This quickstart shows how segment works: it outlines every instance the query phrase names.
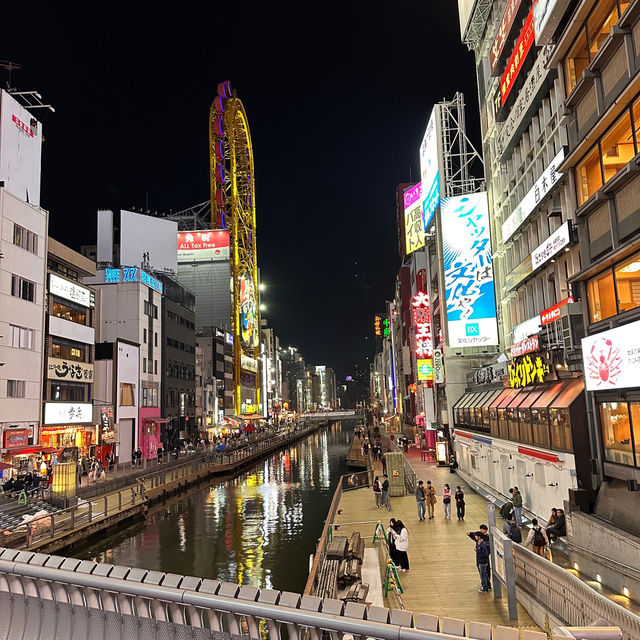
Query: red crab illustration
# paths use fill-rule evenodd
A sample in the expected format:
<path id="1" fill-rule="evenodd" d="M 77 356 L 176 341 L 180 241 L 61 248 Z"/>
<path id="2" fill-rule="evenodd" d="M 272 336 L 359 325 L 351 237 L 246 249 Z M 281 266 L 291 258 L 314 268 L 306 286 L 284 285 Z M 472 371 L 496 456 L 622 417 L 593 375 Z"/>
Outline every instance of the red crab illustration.
<path id="1" fill-rule="evenodd" d="M 617 378 L 621 372 L 622 359 L 620 355 L 619 347 L 614 346 L 613 342 L 609 339 L 602 338 L 595 341 L 586 359 L 587 371 L 589 378 L 599 386 L 608 383 L 614 386 Z"/>

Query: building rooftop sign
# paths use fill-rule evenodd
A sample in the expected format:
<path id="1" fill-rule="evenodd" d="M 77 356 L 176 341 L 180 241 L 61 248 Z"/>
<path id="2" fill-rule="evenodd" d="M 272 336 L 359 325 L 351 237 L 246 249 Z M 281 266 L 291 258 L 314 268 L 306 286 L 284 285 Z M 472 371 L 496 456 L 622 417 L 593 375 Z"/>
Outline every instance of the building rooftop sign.
<path id="1" fill-rule="evenodd" d="M 158 280 L 145 271 L 137 267 L 124 267 L 122 268 L 108 268 L 104 270 L 104 282 L 108 284 L 132 282 L 139 282 L 163 294 L 163 284 Z"/>

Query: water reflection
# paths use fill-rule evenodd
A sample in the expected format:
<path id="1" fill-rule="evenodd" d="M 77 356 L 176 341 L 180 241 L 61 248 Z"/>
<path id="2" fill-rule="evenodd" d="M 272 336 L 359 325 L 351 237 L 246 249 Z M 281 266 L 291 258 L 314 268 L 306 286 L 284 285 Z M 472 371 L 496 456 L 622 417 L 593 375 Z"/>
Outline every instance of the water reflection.
<path id="1" fill-rule="evenodd" d="M 339 476 L 347 472 L 346 457 L 349 436 L 353 429 L 353 421 L 342 421 L 333 424 L 261 462 L 238 477 L 227 481 L 216 481 L 150 509 L 148 520 L 73 555 L 99 561 L 216 579 L 262 587 L 301 592 L 308 576 L 309 557 L 320 534 Z"/>

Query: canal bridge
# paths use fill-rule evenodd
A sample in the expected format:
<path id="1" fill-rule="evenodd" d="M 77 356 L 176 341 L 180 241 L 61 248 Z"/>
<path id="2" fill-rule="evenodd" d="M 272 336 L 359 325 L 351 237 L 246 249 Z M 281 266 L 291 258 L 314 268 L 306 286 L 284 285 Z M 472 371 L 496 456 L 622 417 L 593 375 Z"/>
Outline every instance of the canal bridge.
<path id="1" fill-rule="evenodd" d="M 545 633 L 511 627 L 500 627 L 425 614 L 414 615 L 409 611 L 381 607 L 255 587 L 220 581 L 4 548 L 0 548 L 0 638 L 16 638 L 116 640 L 123 639 L 237 640 L 244 638 L 255 640 L 320 640 L 327 637 L 333 640 L 454 640 L 463 637 L 479 640 L 548 640 Z M 623 633 L 614 627 L 576 629 L 558 628 L 553 637 L 595 640 L 623 639 Z"/>

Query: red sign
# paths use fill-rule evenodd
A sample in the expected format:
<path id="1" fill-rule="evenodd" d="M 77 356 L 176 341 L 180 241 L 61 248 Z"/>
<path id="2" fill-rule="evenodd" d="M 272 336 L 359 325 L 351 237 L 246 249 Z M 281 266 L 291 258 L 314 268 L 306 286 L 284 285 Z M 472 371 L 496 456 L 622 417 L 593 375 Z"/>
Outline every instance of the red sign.
<path id="1" fill-rule="evenodd" d="M 561 307 L 567 304 L 573 303 L 574 301 L 573 297 L 568 297 L 568 298 L 545 310 L 540 314 L 541 324 L 543 326 L 551 323 L 561 318 Z"/>
<path id="2" fill-rule="evenodd" d="M 522 0 L 509 0 L 500 24 L 494 41 L 490 51 L 490 56 L 491 74 L 493 75 L 495 71 L 501 54 L 514 21 L 516 15 L 521 5 Z"/>
<path id="3" fill-rule="evenodd" d="M 512 358 L 536 351 L 540 348 L 538 336 L 533 336 L 511 346 L 510 352 Z"/>
<path id="4" fill-rule="evenodd" d="M 8 449 L 13 448 L 28 446 L 28 440 L 31 434 L 31 429 L 12 429 L 4 431 L 4 448 Z"/>
<path id="5" fill-rule="evenodd" d="M 30 137 L 34 137 L 35 134 L 31 128 L 14 115 L 12 113 L 12 120 L 20 130 Z"/>
<path id="6" fill-rule="evenodd" d="M 417 358 L 422 359 L 433 358 L 433 345 L 431 329 L 430 306 L 429 297 L 423 292 L 419 292 L 413 298 L 412 305 L 414 310 L 415 332 L 416 347 L 415 351 Z"/>
<path id="7" fill-rule="evenodd" d="M 516 79 L 533 44 L 535 39 L 535 34 L 533 18 L 533 6 L 532 6 L 511 56 L 508 62 L 500 83 L 501 99 L 501 105 L 504 105 L 508 97 Z"/>
<path id="8" fill-rule="evenodd" d="M 382 336 L 382 320 L 381 316 L 376 315 L 374 318 L 374 332 L 375 336 Z"/>
<path id="9" fill-rule="evenodd" d="M 213 250 L 225 247 L 229 248 L 229 232 L 226 230 L 210 230 L 206 231 L 196 231 L 178 232 L 177 247 L 179 251 L 190 251 Z"/>
<path id="10" fill-rule="evenodd" d="M 551 462 L 558 462 L 559 459 L 558 455 L 539 450 L 526 447 L 518 446 L 518 452 L 528 456 L 537 458 Z"/>

